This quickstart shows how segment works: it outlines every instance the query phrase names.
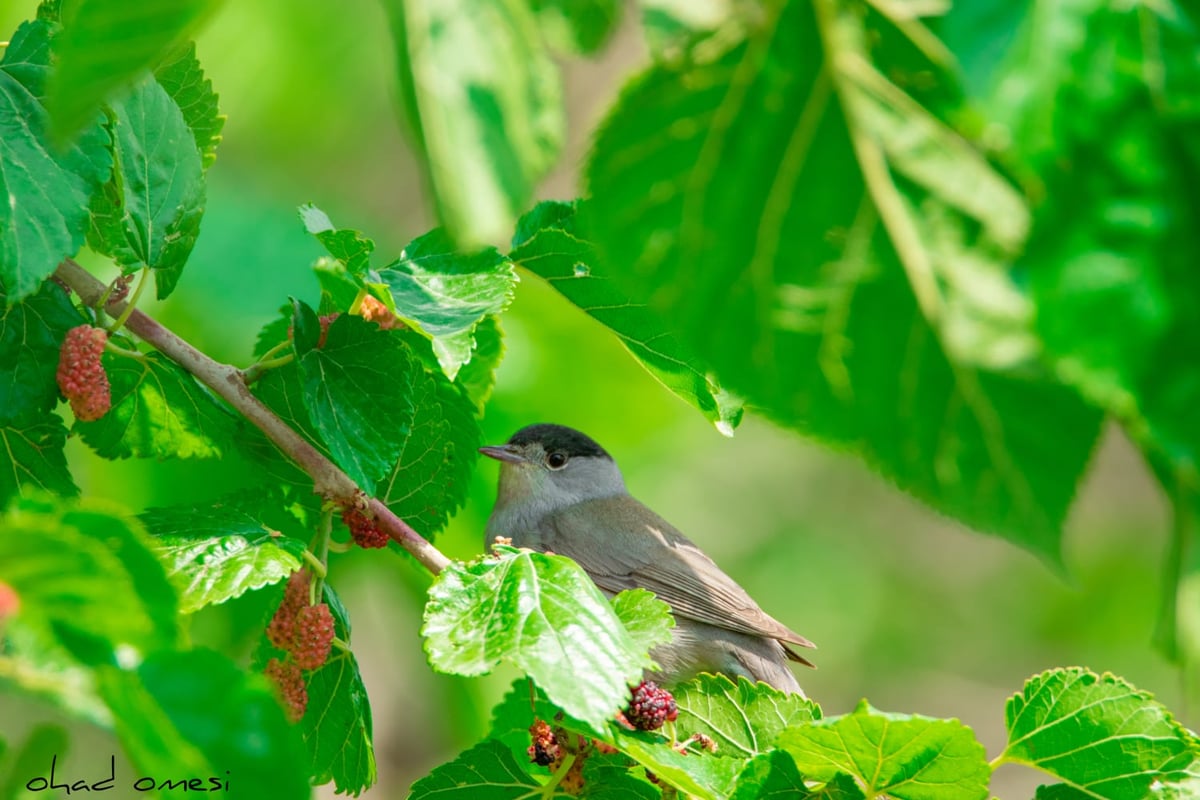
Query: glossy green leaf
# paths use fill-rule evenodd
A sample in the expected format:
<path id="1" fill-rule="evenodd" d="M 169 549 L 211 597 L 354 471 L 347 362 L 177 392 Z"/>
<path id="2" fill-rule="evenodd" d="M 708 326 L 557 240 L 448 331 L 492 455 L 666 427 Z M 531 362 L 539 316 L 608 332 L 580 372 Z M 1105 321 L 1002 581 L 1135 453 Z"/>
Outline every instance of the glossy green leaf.
<path id="1" fill-rule="evenodd" d="M 398 260 L 379 271 L 379 278 L 390 290 L 398 317 L 432 339 L 434 350 L 446 374 L 453 379 L 462 365 L 469 360 L 474 344 L 474 329 L 488 315 L 501 313 L 510 304 L 517 279 L 512 263 L 492 247 L 468 253 L 459 252 L 443 230 L 437 229 L 415 239 L 406 246 Z"/>
<path id="2" fill-rule="evenodd" d="M 0 447 L 5 455 L 0 460 L 0 502 L 4 502 L 19 494 L 26 494 L 31 490 L 43 490 L 64 496 L 75 496 L 79 491 L 68 468 L 63 450 L 67 436 L 67 429 L 57 414 L 25 413 L 16 419 L 0 421 Z"/>
<path id="3" fill-rule="evenodd" d="M 431 535 L 444 527 L 450 517 L 466 500 L 472 469 L 477 459 L 481 436 L 471 401 L 439 372 L 429 372 L 417 368 L 413 381 L 410 398 L 415 408 L 411 429 L 393 468 L 377 485 L 376 495 L 394 512 L 426 535 Z"/>
<path id="4" fill-rule="evenodd" d="M 353 652 L 335 650 L 326 664 L 314 672 L 307 674 L 309 703 L 301 726 L 311 762 L 311 774 L 315 783 L 326 783 L 332 780 L 338 793 L 357 795 L 374 784 L 377 777 L 373 741 L 372 716 L 368 697 Z M 343 642 L 350 643 L 350 627 L 347 612 L 327 582 L 324 586 L 324 598 L 334 617 L 336 635 Z"/>
<path id="5" fill-rule="evenodd" d="M 563 798 L 571 796 L 559 791 L 545 795 L 542 785 L 521 766 L 504 746 L 494 741 L 485 741 L 466 751 L 453 761 L 435 768 L 430 774 L 414 783 L 408 796 L 411 800 L 448 799 L 475 800 L 523 800 L 527 798 Z"/>
<path id="6" fill-rule="evenodd" d="M 458 372 L 456 380 L 474 404 L 478 414 L 482 415 L 484 407 L 494 388 L 496 371 L 505 353 L 504 339 L 499 317 L 495 315 L 488 315 L 481 320 L 474 332 L 475 345 L 470 358 Z"/>
<path id="7" fill-rule="evenodd" d="M 633 640 L 637 648 L 649 651 L 655 646 L 671 641 L 675 624 L 669 605 L 655 596 L 652 592 L 640 588 L 621 591 L 611 599 L 613 611 Z"/>
<path id="8" fill-rule="evenodd" d="M 203 167 L 207 169 L 216 160 L 216 149 L 221 139 L 221 132 L 226 118 L 218 112 L 218 98 L 197 60 L 194 43 L 189 43 L 170 54 L 155 71 L 155 78 L 179 108 L 201 154 Z"/>
<path id="9" fill-rule="evenodd" d="M 127 273 L 146 267 L 154 268 L 158 299 L 166 298 L 174 288 L 197 238 L 205 203 L 205 187 L 201 154 L 180 108 L 160 84 L 149 76 L 112 105 L 115 166 L 112 179 L 92 201 L 93 230 L 88 243 L 95 249 L 113 258 Z"/>
<path id="10" fill-rule="evenodd" d="M 123 88 L 134 84 L 148 71 L 155 69 L 198 27 L 217 4 L 214 0 L 148 0 L 134 4 L 119 0 L 81 0 L 70 8 L 64 31 L 53 44 L 58 66 L 50 87 L 48 105 L 52 112 L 55 131 L 64 138 L 71 137 L 97 113 L 101 106 Z"/>
<path id="11" fill-rule="evenodd" d="M 594 248 L 581 229 L 578 204 L 547 201 L 538 205 L 519 220 L 509 256 L 514 262 L 540 276 L 575 305 L 611 330 L 652 375 L 678 396 L 699 410 L 725 434 L 729 436 L 741 421 L 743 410 L 741 401 L 721 388 L 700 359 L 686 348 L 658 315 L 643 303 L 635 302 L 606 274 Z"/>
<path id="12" fill-rule="evenodd" d="M 637 683 L 651 659 L 625 629 L 591 579 L 572 561 L 563 557 L 526 551 L 506 550 L 502 556 L 465 564 L 453 563 L 438 576 L 430 590 L 422 632 L 430 664 L 439 671 L 467 676 L 487 673 L 505 659 L 529 674 L 566 713 L 597 727 L 612 717 L 628 698 L 629 685 Z M 590 676 L 588 681 L 577 680 L 580 673 Z"/>
<path id="13" fill-rule="evenodd" d="M 35 292 L 63 258 L 74 255 L 83 243 L 88 227 L 88 201 L 95 191 L 106 181 L 112 167 L 109 136 L 97 117 L 68 148 L 53 147 L 49 138 L 49 118 L 42 104 L 46 78 L 49 72 L 50 38 L 56 26 L 42 19 L 22 24 L 12 37 L 0 62 L 0 175 L 0 194 L 10 199 L 0 205 L 0 281 L 7 290 L 9 303 Z"/>
<path id="14" fill-rule="evenodd" d="M 780 746 L 793 757 L 800 772 L 808 779 L 829 781 L 844 773 L 855 776 L 869 798 L 883 795 L 900 800 L 986 800 L 991 772 L 983 747 L 968 728 L 956 720 L 942 720 L 914 715 L 889 714 L 875 710 L 864 701 L 852 713 L 785 730 L 779 737 Z"/>
<path id="15" fill-rule="evenodd" d="M 884 78 L 888 65 L 871 63 L 865 41 L 875 35 L 851 6 L 838 0 L 792 0 L 747 29 L 742 40 L 726 34 L 696 43 L 686 56 L 653 66 L 628 87 L 598 137 L 588 168 L 590 226 L 612 278 L 637 289 L 729 388 L 781 423 L 858 454 L 902 488 L 971 525 L 1003 536 L 1059 563 L 1061 527 L 1099 432 L 1100 414 L 1038 369 L 1028 327 L 1032 310 L 1007 274 L 1004 253 L 1016 244 L 1026 223 L 1020 199 L 938 116 Z M 931 80 L 948 80 L 944 70 L 927 64 Z M 886 23 L 872 17 L 880 35 L 896 35 Z"/>
<path id="16" fill-rule="evenodd" d="M 100 455 L 107 458 L 143 457 L 148 458 L 217 458 L 223 455 L 232 443 L 235 429 L 233 418 L 205 388 L 173 361 L 159 353 L 151 352 L 138 359 L 106 351 L 101 358 L 112 390 L 112 407 L 102 418 L 90 422 L 76 421 L 76 428 L 82 439 Z"/>
<path id="17" fill-rule="evenodd" d="M 308 232 L 317 238 L 334 259 L 342 263 L 348 273 L 354 276 L 362 276 L 369 267 L 369 258 L 374 249 L 374 242 L 358 231 L 335 228 L 328 216 L 316 206 L 310 204 L 300 207 L 300 216 Z"/>
<path id="18" fill-rule="evenodd" d="M 410 437 L 414 424 L 413 384 L 422 372 L 400 339 L 357 316 L 342 314 L 329 325 L 323 346 L 308 345 L 303 326 L 312 322 L 297 322 L 296 346 L 304 392 L 302 396 L 313 425 L 333 455 L 335 461 L 360 487 L 371 487 L 393 467 Z"/>
<path id="19" fill-rule="evenodd" d="M 630 766 L 637 768 L 636 763 L 622 754 L 607 754 L 589 750 L 583 765 L 584 797 L 588 800 L 658 800 L 662 795 L 662 790 L 642 775 L 639 769 L 630 770 Z"/>
<path id="20" fill-rule="evenodd" d="M 784 730 L 821 719 L 821 711 L 818 705 L 800 695 L 782 692 L 762 683 L 754 683 L 741 676 L 735 682 L 725 675 L 702 674 L 675 687 L 673 692 L 679 710 L 678 729 L 685 734 L 701 733 L 710 737 L 716 742 L 722 755 L 750 758 L 772 750 Z"/>
<path id="21" fill-rule="evenodd" d="M 787 752 L 780 750 L 770 750 L 755 757 L 748 762 L 737 778 L 734 792 L 730 796 L 730 800 L 803 800 L 809 798 L 813 800 L 866 800 L 862 791 L 850 776 L 842 774 L 818 788 L 810 787 L 798 771 L 795 762 Z"/>
<path id="22" fill-rule="evenodd" d="M 1080 667 L 1045 672 L 1028 680 L 1023 690 L 1008 701 L 1005 717 L 1010 739 L 1000 760 L 1027 764 L 1056 776 L 1083 795 L 1110 800 L 1131 800 L 1148 796 L 1152 784 L 1171 781 L 1195 759 L 1193 739 L 1152 696 L 1111 675 L 1098 675 Z"/>
<path id="23" fill-rule="evenodd" d="M 282 534 L 268 523 L 269 507 L 282 504 L 281 494 L 259 490 L 245 495 L 228 498 L 209 506 L 175 507 L 152 509 L 140 515 L 141 521 L 154 537 L 155 549 L 180 593 L 180 612 L 187 613 L 240 596 L 246 592 L 282 581 L 302 566 L 303 542 Z"/>
<path id="24" fill-rule="evenodd" d="M 397 58 L 397 74 L 405 116 L 421 153 L 440 218 L 456 242 L 469 246 L 500 240 L 508 234 L 513 221 L 527 207 L 536 183 L 555 162 L 563 143 L 564 127 L 561 91 L 556 68 L 538 34 L 534 13 L 526 0 L 390 0 L 385 5 L 390 17 Z"/>
<path id="25" fill-rule="evenodd" d="M 82 323 L 83 319 L 73 307 L 66 292 L 58 285 L 48 282 L 34 294 L 21 302 L 10 305 L 0 290 L 0 419 L 9 419 L 36 411 L 45 413 L 54 409 L 59 395 L 55 377 L 60 347 L 66 331 Z"/>

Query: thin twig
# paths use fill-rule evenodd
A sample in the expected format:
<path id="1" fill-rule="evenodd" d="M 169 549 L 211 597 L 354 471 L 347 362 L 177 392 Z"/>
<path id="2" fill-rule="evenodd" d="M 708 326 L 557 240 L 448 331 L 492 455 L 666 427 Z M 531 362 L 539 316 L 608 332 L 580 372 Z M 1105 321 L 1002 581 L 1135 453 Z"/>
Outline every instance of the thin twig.
<path id="1" fill-rule="evenodd" d="M 217 362 L 141 311 L 129 308 L 125 327 L 174 361 L 221 397 L 257 427 L 285 454 L 313 479 L 315 492 L 327 499 L 342 503 L 352 503 L 360 489 L 347 475 L 275 414 L 251 393 L 240 370 L 230 365 Z M 381 529 L 435 575 L 449 564 L 449 559 L 377 499 L 371 498 L 369 506 Z M 88 306 L 94 306 L 104 295 L 105 285 L 72 260 L 67 258 L 58 267 L 54 275 L 69 286 Z M 127 303 L 111 300 L 104 310 L 118 318 L 127 311 Z"/>

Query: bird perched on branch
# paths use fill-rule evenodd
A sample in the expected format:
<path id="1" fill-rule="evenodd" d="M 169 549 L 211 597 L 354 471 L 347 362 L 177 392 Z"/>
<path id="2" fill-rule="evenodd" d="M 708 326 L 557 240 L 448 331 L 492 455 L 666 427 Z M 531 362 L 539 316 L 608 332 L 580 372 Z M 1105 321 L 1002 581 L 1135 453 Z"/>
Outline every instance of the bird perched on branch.
<path id="1" fill-rule="evenodd" d="M 670 605 L 676 621 L 672 640 L 650 651 L 662 670 L 653 678 L 670 685 L 702 672 L 717 672 L 762 681 L 787 692 L 802 692 L 787 661 L 813 666 L 790 646 L 815 647 L 811 642 L 765 613 L 754 600 L 688 538 L 629 494 L 615 461 L 599 444 L 581 432 L 560 425 L 538 424 L 519 429 L 505 445 L 482 447 L 480 452 L 501 462 L 497 501 L 486 527 L 487 542 L 505 536 L 516 546 L 568 556 L 579 564 L 602 591 L 610 595 L 632 588 L 646 588 Z"/>

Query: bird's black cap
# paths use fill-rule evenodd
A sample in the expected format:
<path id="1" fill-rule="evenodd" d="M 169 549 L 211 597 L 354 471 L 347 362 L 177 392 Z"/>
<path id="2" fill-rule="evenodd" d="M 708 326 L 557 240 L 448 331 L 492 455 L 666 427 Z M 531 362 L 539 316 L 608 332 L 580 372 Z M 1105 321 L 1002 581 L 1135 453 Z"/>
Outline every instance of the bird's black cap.
<path id="1" fill-rule="evenodd" d="M 600 457 L 611 459 L 610 455 L 597 443 L 585 434 L 571 428 L 555 424 L 542 423 L 527 426 L 514 433 L 507 444 L 521 446 L 536 442 L 541 444 L 547 452 L 557 451 L 562 452 L 569 456 Z"/>

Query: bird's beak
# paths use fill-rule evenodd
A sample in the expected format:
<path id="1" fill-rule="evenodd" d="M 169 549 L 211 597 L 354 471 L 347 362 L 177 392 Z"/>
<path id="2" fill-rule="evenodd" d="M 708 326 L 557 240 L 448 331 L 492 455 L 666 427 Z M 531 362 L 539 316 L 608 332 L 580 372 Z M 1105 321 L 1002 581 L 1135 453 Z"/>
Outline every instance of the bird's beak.
<path id="1" fill-rule="evenodd" d="M 504 462 L 518 464 L 527 461 L 512 445 L 502 445 L 500 446 L 485 446 L 479 448 L 479 452 L 488 457 Z"/>

